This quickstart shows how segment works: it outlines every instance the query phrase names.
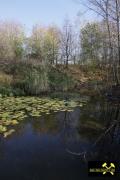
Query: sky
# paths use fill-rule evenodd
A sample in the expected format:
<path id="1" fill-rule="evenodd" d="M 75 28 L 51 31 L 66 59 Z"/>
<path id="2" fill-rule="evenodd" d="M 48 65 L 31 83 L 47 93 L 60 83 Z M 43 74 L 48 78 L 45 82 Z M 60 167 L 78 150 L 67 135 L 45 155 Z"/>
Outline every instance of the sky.
<path id="1" fill-rule="evenodd" d="M 10 20 L 17 21 L 21 23 L 25 26 L 27 32 L 31 31 L 33 25 L 37 24 L 46 25 L 55 24 L 59 26 L 62 26 L 63 23 L 65 18 L 68 18 L 72 20 L 70 21 L 76 20 L 77 22 L 80 21 L 80 23 L 85 23 L 86 21 L 90 21 L 96 19 L 95 15 L 91 12 L 83 13 L 86 12 L 86 8 L 76 1 L 82 1 L 80 0 L 0 0 L 0 20 Z M 79 13 L 79 17 L 78 15 Z"/>

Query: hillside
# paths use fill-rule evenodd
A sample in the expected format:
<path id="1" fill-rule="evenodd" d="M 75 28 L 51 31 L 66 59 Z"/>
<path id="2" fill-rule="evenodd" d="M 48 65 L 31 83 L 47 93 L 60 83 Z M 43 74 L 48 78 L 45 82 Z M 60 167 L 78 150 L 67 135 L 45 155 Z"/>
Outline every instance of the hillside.
<path id="1" fill-rule="evenodd" d="M 69 65 L 66 69 L 64 65 L 57 65 L 57 67 L 54 67 L 58 72 L 63 73 L 63 72 L 72 79 L 73 79 L 74 83 L 74 91 L 76 91 L 85 94 L 90 94 L 88 95 L 99 93 L 100 95 L 100 85 L 104 82 L 106 77 L 105 76 L 105 71 L 98 68 L 82 66 L 80 65 Z"/>

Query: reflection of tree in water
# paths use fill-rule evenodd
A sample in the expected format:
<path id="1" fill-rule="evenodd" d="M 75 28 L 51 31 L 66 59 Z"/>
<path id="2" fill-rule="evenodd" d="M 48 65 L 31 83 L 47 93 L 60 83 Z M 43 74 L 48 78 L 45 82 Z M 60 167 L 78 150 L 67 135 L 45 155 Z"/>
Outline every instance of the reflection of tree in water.
<path id="1" fill-rule="evenodd" d="M 4 139 L 2 137 L 0 140 L 0 159 L 4 158 L 5 154 L 5 150 L 4 152 L 5 148 L 4 143 Z"/>
<path id="2" fill-rule="evenodd" d="M 80 137 L 80 134 L 77 128 L 79 120 L 80 114 L 80 110 L 79 108 L 75 108 L 73 112 L 65 111 L 64 113 L 63 122 L 62 120 L 63 124 L 63 129 L 61 134 L 61 138 L 63 141 L 63 143 L 65 147 L 66 151 L 69 151 L 69 149 L 76 149 L 81 151 L 85 150 L 82 148 L 84 147 L 79 145 L 83 143 L 83 142 Z"/>
<path id="3" fill-rule="evenodd" d="M 49 116 L 43 116 L 35 120 L 35 118 L 32 122 L 32 127 L 35 132 L 44 134 L 48 133 L 47 134 L 55 135 L 59 133 L 60 129 L 59 123 L 58 123 L 57 119 L 56 119 L 54 114 L 49 114 Z"/>
<path id="4" fill-rule="evenodd" d="M 65 144 L 69 141 L 71 141 L 73 136 L 73 131 L 72 133 L 73 129 L 71 126 L 71 122 L 70 124 L 71 118 L 70 112 L 66 111 L 64 113 L 63 124 L 62 137 Z"/>
<path id="5" fill-rule="evenodd" d="M 94 142 L 104 130 L 105 124 L 106 124 L 106 120 L 104 119 L 106 111 L 106 104 L 102 104 L 104 103 L 97 101 L 99 102 L 91 102 L 91 101 L 84 107 L 83 107 L 80 115 L 78 127 L 78 130 L 80 134 L 82 139 L 84 139 L 84 141 L 88 141 L 89 142 L 94 143 Z"/>
<path id="6" fill-rule="evenodd" d="M 112 112 L 112 114 L 110 111 L 110 117 L 111 117 L 108 122 L 107 122 L 105 131 L 103 135 L 101 135 L 101 138 L 99 138 L 98 142 L 96 142 L 95 146 L 97 150 L 96 152 L 96 156 L 92 157 L 95 158 L 106 160 L 114 160 L 118 161 L 119 160 L 120 162 L 120 155 L 119 157 L 120 149 L 120 107 L 119 105 L 115 107 L 113 107 Z"/>
<path id="7" fill-rule="evenodd" d="M 68 149 L 67 151 L 72 154 L 78 156 L 84 157 L 85 160 L 111 160 L 120 161 L 120 155 L 119 157 L 120 151 L 120 105 L 112 105 L 108 103 L 105 103 L 104 106 L 102 106 L 99 110 L 102 112 L 99 114 L 99 118 L 105 118 L 101 120 L 104 120 L 104 128 L 102 132 L 93 143 L 90 149 L 86 149 L 85 151 L 77 153 L 72 151 Z M 85 135 L 85 131 L 83 135 L 83 136 L 88 135 L 88 131 Z M 92 135 L 92 130 L 91 133 Z M 84 128 L 83 130 L 85 130 Z M 81 132 L 82 134 L 82 131 Z"/>

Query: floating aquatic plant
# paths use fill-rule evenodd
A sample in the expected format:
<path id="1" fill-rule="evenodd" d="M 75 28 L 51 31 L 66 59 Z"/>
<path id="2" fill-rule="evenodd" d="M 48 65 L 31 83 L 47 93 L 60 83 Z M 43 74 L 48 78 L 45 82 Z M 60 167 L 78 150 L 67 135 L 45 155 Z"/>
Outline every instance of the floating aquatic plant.
<path id="1" fill-rule="evenodd" d="M 14 126 L 18 125 L 20 121 L 24 120 L 26 117 L 30 116 L 35 117 L 39 117 L 43 115 L 44 114 L 48 115 L 52 112 L 69 111 L 69 112 L 73 111 L 76 106 L 78 106 L 82 107 L 85 102 L 84 103 L 71 100 L 71 101 L 66 102 L 66 101 L 55 98 L 55 99 L 46 98 L 32 97 L 16 97 L 18 98 L 12 97 L 3 97 L 5 98 L 0 97 L 0 134 L 3 134 L 4 137 L 6 137 L 10 135 L 15 131 L 13 128 Z"/>
<path id="2" fill-rule="evenodd" d="M 0 126 L 0 133 L 3 133 L 8 130 L 7 129 L 5 126 L 1 125 Z"/>

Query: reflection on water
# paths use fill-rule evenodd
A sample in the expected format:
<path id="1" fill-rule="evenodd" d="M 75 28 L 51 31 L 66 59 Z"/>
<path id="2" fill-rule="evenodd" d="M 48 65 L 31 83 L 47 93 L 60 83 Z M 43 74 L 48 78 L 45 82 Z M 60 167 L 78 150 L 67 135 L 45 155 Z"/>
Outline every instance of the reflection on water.
<path id="1" fill-rule="evenodd" d="M 88 179 L 87 174 L 87 161 L 92 160 L 115 160 L 120 162 L 120 155 L 119 157 L 120 149 L 120 114 L 119 105 L 111 104 L 107 102 L 99 101 L 94 101 L 96 102 L 90 100 L 86 106 L 80 107 L 76 107 L 73 112 L 61 112 L 55 113 L 48 115 L 44 115 L 39 118 L 35 118 L 27 119 L 19 124 L 16 128 L 16 132 L 12 135 L 6 139 L 0 138 L 0 179 L 3 180 L 20 180 L 41 180 L 39 179 L 46 180 L 50 179 L 55 180 L 63 179 L 76 180 L 82 178 Z"/>

